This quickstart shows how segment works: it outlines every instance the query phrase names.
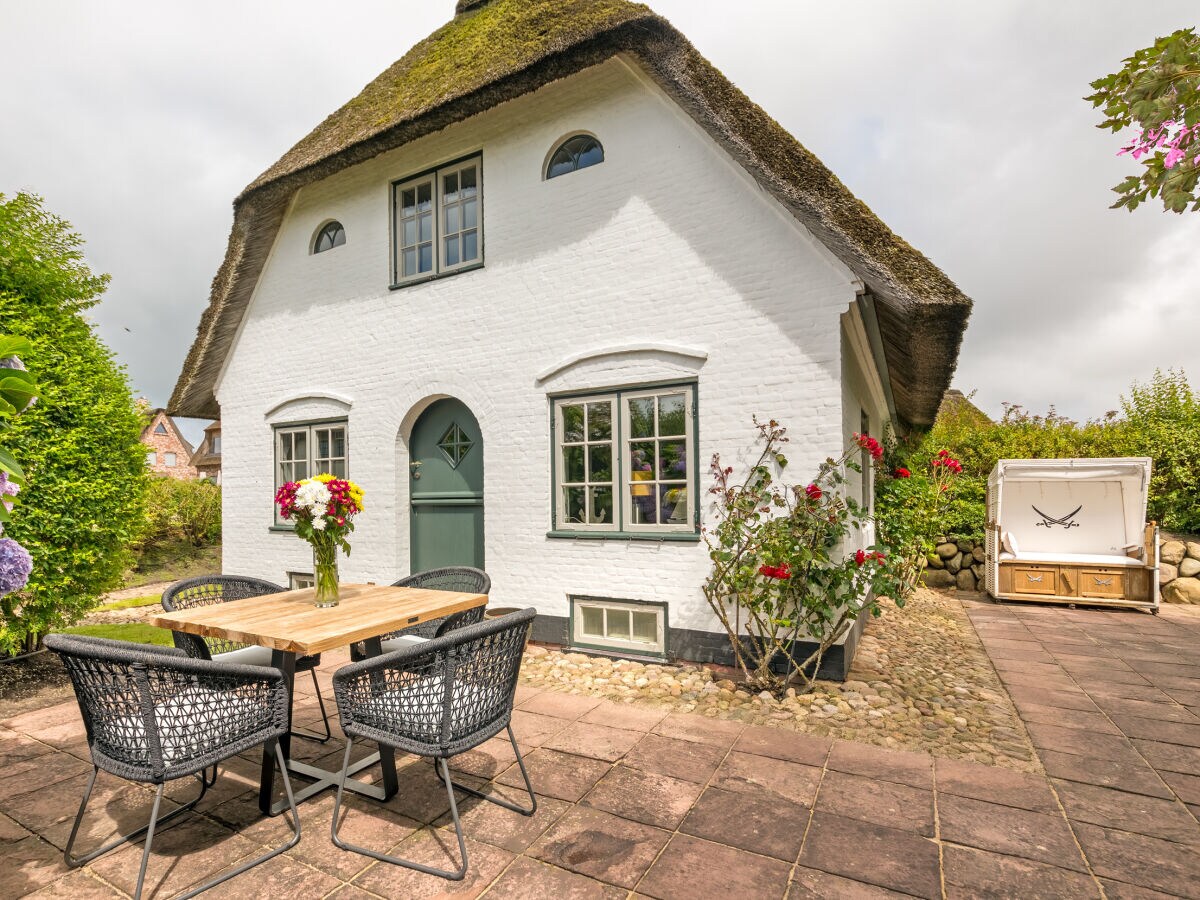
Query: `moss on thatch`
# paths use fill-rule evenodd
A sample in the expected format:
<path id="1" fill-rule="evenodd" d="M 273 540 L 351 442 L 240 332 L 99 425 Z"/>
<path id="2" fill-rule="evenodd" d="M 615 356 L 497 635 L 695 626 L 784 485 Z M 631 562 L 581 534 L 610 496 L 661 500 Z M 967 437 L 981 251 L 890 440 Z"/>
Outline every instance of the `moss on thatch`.
<path id="1" fill-rule="evenodd" d="M 701 56 L 680 33 L 642 4 L 616 0 L 462 0 L 456 18 L 419 44 L 311 132 L 244 191 L 235 204 L 235 222 L 225 260 L 171 402 L 173 412 L 212 417 L 220 415 L 211 391 L 291 196 L 297 189 L 621 53 L 631 57 L 752 175 L 864 281 L 878 302 L 878 315 L 897 412 L 912 424 L 931 424 L 952 375 L 971 303 L 935 265 L 895 234 L 802 145 Z"/>

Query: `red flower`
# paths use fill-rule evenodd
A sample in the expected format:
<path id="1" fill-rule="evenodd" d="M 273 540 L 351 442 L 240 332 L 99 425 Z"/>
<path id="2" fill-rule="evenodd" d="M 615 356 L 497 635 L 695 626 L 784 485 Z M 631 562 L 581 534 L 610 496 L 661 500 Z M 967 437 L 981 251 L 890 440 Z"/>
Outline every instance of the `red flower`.
<path id="1" fill-rule="evenodd" d="M 791 578 L 791 573 L 789 565 L 785 563 L 778 566 L 764 565 L 759 568 L 759 573 L 767 578 L 786 580 Z"/>
<path id="2" fill-rule="evenodd" d="M 817 501 L 821 499 L 823 495 L 822 489 L 814 483 L 810 483 L 805 489 L 805 493 L 809 500 Z"/>
<path id="3" fill-rule="evenodd" d="M 866 561 L 867 557 L 866 553 L 860 548 L 855 554 L 855 561 L 857 565 L 861 567 Z"/>
<path id="4" fill-rule="evenodd" d="M 864 434 L 855 433 L 854 437 L 859 446 L 868 451 L 873 459 L 878 461 L 883 457 L 884 452 L 881 444 L 874 438 Z"/>
<path id="5" fill-rule="evenodd" d="M 897 467 L 893 473 L 894 477 L 899 478 L 910 478 L 911 474 L 910 470 L 904 467 Z"/>

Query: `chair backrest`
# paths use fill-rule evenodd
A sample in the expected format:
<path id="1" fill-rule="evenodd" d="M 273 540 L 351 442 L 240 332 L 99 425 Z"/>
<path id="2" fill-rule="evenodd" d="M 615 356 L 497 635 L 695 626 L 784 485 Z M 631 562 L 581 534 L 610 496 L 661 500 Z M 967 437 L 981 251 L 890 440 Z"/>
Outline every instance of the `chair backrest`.
<path id="1" fill-rule="evenodd" d="M 490 575 L 478 568 L 462 566 L 440 568 L 413 574 L 397 581 L 392 586 L 411 587 L 479 594 L 489 594 L 491 585 Z M 407 628 L 388 636 L 404 634 L 428 638 L 438 637 L 451 630 L 482 621 L 485 607 L 476 607 L 469 610 Z"/>
<path id="2" fill-rule="evenodd" d="M 206 575 L 183 580 L 165 590 L 160 601 L 167 612 L 201 606 L 212 605 L 239 599 L 287 591 L 284 587 L 265 580 L 247 576 L 225 575 Z M 191 656 L 204 659 L 211 659 L 213 655 L 240 649 L 248 645 L 219 638 L 202 638 L 180 632 L 173 632 L 175 645 Z"/>
<path id="3" fill-rule="evenodd" d="M 412 752 L 449 756 L 470 749 L 500 731 L 510 720 L 521 662 L 536 610 L 531 607 L 502 617 L 451 631 L 447 635 L 344 667 L 334 674 L 333 682 L 343 726 L 351 733 L 372 737 Z"/>
<path id="4" fill-rule="evenodd" d="M 287 730 L 287 690 L 279 670 L 192 659 L 180 649 L 78 635 L 50 634 L 45 639 L 46 646 L 60 656 L 72 681 L 92 750 L 103 758 L 105 769 L 126 778 L 157 782 L 173 767 L 196 771 L 230 755 L 229 737 L 262 741 L 266 732 L 275 737 Z M 233 752 L 255 745 L 244 739 Z"/>

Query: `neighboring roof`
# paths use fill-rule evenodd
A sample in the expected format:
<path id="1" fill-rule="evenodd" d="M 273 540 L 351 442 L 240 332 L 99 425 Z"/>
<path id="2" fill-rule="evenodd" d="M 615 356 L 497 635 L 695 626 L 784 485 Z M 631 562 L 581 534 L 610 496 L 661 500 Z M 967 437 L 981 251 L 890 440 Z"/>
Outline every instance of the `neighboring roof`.
<path id="1" fill-rule="evenodd" d="M 299 188 L 622 53 L 632 56 L 688 114 L 867 284 L 875 299 L 896 410 L 908 424 L 931 424 L 955 367 L 972 302 L 934 264 L 891 231 L 817 159 L 702 57 L 680 32 L 644 5 L 621 0 L 460 0 L 464 11 L 414 48 L 329 117 L 244 190 L 235 202 L 235 219 L 224 262 L 213 283 L 211 298 L 171 399 L 171 410 L 189 416 L 214 417 L 220 414 L 212 390 L 291 198 Z"/>
<path id="2" fill-rule="evenodd" d="M 221 467 L 221 452 L 211 453 L 213 435 L 220 433 L 221 422 L 217 420 L 207 425 L 204 431 L 204 437 L 189 461 L 189 465 L 196 468 L 207 467 Z"/>
<path id="3" fill-rule="evenodd" d="M 956 389 L 949 389 L 945 393 L 937 415 L 938 422 L 958 419 L 965 424 L 982 425 L 993 424 L 992 419 L 983 411 L 972 402 L 970 397 Z"/>
<path id="4" fill-rule="evenodd" d="M 153 429 L 160 421 L 165 424 L 181 444 L 184 451 L 189 457 L 195 452 L 192 444 L 185 438 L 172 417 L 165 408 L 158 408 L 151 411 L 151 418 L 141 434 L 140 441 L 145 442 L 147 438 L 155 437 Z"/>

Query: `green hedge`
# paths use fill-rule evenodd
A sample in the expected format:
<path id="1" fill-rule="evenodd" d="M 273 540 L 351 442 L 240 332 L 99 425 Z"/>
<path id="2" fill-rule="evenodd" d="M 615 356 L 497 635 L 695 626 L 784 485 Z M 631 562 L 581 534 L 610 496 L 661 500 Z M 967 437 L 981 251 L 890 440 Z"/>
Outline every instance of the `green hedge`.
<path id="1" fill-rule="evenodd" d="M 991 421 L 967 401 L 946 403 L 934 426 L 926 432 L 908 436 L 892 448 L 897 463 L 912 468 L 927 467 L 934 454 L 945 447 L 962 462 L 964 469 L 958 490 L 940 526 L 943 534 L 968 539 L 981 540 L 986 517 L 986 480 L 998 459 L 1148 456 L 1154 460 L 1148 517 L 1170 532 L 1200 532 L 1200 399 L 1193 391 L 1184 372 L 1156 371 L 1148 384 L 1134 383 L 1115 409 L 1100 419 L 1079 423 L 1058 414 L 1052 408 L 1046 415 L 1034 415 L 1018 405 L 1007 404 L 1000 422 Z M 888 505 L 888 496 L 879 496 L 878 515 L 885 520 L 899 516 L 901 511 Z"/>
<path id="2" fill-rule="evenodd" d="M 142 549 L 169 544 L 184 543 L 199 547 L 219 542 L 221 537 L 221 488 L 208 480 L 180 480 L 167 477 L 156 476 L 149 479 L 145 529 L 142 539 Z"/>

